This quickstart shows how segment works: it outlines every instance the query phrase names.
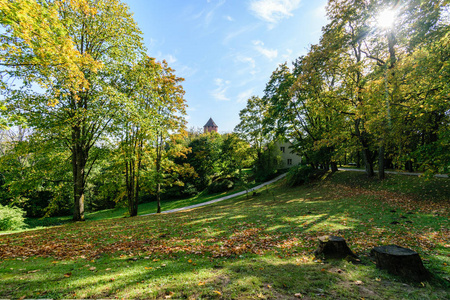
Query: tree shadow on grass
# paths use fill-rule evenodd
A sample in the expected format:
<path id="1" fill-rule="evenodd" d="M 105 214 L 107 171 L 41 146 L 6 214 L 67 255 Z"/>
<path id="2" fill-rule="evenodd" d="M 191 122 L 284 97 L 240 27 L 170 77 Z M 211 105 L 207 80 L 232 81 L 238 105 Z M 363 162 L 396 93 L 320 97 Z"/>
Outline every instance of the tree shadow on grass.
<path id="1" fill-rule="evenodd" d="M 362 289 L 348 282 L 356 278 L 341 279 L 342 274 L 328 271 L 319 263 L 304 262 L 296 263 L 297 257 L 308 256 L 315 250 L 318 236 L 326 234 L 340 235 L 347 239 L 351 248 L 360 255 L 367 253 L 368 245 L 400 241 L 417 251 L 423 240 L 416 243 L 413 239 L 423 216 L 415 215 L 414 223 L 408 227 L 404 223 L 397 226 L 387 225 L 392 216 L 386 208 L 374 199 L 363 196 L 344 198 L 331 198 L 312 188 L 300 188 L 289 190 L 280 187 L 275 194 L 263 193 L 249 199 L 244 197 L 229 200 L 212 205 L 174 214 L 70 224 L 62 227 L 4 237 L 0 237 L 0 244 L 23 251 L 27 246 L 36 255 L 56 256 L 73 251 L 87 258 L 73 261 L 63 260 L 67 265 L 52 264 L 50 259 L 40 259 L 23 272 L 3 271 L 7 276 L 0 280 L 0 285 L 6 287 L 0 294 L 6 297 L 14 296 L 21 297 L 23 292 L 30 291 L 28 297 L 37 297 L 36 292 L 46 291 L 46 297 L 73 297 L 72 291 L 84 297 L 164 298 L 172 293 L 174 298 L 194 295 L 203 298 L 256 298 L 260 294 L 265 297 L 277 298 L 290 297 L 297 292 L 313 297 L 320 293 L 329 298 L 336 296 L 347 299 Z M 381 274 L 371 265 L 362 267 L 364 272 L 354 269 L 353 273 L 374 279 Z M 445 263 L 445 255 L 435 256 L 428 253 L 426 257 L 430 262 L 428 268 Z M 16 267 L 18 262 L 2 261 L 3 268 Z M 405 292 L 396 283 L 392 283 L 395 291 Z M 433 224 L 436 231 L 444 219 Z M 35 273 L 26 273 L 34 268 L 41 270 Z M 369 299 L 378 297 L 366 291 Z M 342 264 L 337 264 L 337 268 L 343 269 Z M 71 273 L 70 277 L 63 277 L 67 273 Z"/>
<path id="2" fill-rule="evenodd" d="M 213 259 L 199 255 L 185 257 L 182 253 L 168 257 L 163 257 L 155 262 L 151 259 L 140 259 L 132 262 L 127 259 L 111 258 L 89 263 L 83 260 L 72 261 L 58 267 L 52 266 L 35 273 L 23 275 L 30 277 L 18 284 L 19 278 L 2 279 L 2 286 L 8 288 L 0 290 L 1 297 L 60 298 L 108 298 L 147 299 L 186 299 L 255 299 L 298 299 L 299 292 L 304 299 L 359 299 L 363 298 L 368 299 L 403 299 L 409 294 L 415 294 L 417 298 L 426 299 L 434 292 L 435 297 L 444 299 L 448 292 L 444 289 L 431 286 L 425 287 L 404 281 L 398 281 L 368 265 L 353 265 L 345 261 L 313 262 L 301 255 L 285 258 L 269 255 L 261 256 L 246 254 L 241 256 Z M 93 265 L 96 269 L 90 272 Z M 70 273 L 70 277 L 63 276 Z"/>

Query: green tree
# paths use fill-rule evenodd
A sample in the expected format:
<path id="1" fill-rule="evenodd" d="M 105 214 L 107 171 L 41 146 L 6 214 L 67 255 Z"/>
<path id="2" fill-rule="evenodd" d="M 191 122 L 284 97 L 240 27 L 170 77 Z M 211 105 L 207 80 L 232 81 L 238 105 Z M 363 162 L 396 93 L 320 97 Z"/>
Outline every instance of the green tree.
<path id="1" fill-rule="evenodd" d="M 195 186 L 200 190 L 204 189 L 212 183 L 215 178 L 219 177 L 221 170 L 221 149 L 223 142 L 222 136 L 214 131 L 200 135 L 191 141 L 188 145 L 192 152 L 188 154 L 186 160 L 189 165 L 193 167 L 198 176 L 195 181 Z"/>
<path id="2" fill-rule="evenodd" d="M 90 156 L 91 150 L 103 134 L 108 126 L 121 108 L 119 93 L 112 85 L 110 80 L 116 73 L 121 72 L 121 67 L 134 60 L 142 49 L 141 34 L 126 5 L 117 0 L 79 1 L 56 1 L 52 15 L 59 19 L 63 27 L 61 31 L 64 46 L 66 40 L 72 41 L 72 45 L 80 59 L 73 62 L 77 70 L 83 74 L 84 81 L 74 80 L 70 68 L 59 70 L 29 67 L 25 70 L 32 74 L 33 82 L 38 82 L 47 89 L 40 94 L 28 88 L 25 93 L 13 93 L 7 100 L 10 107 L 19 108 L 15 112 L 23 116 L 31 127 L 39 129 L 50 138 L 57 138 L 62 140 L 71 153 L 72 165 L 74 209 L 73 220 L 84 220 L 84 205 L 86 181 L 96 158 Z M 20 78 L 31 78 L 19 73 L 14 73 Z M 46 7 L 46 2 L 37 2 L 40 6 Z M 26 39 L 21 45 L 27 46 Z M 34 37 L 39 41 L 42 36 Z"/>
<path id="3" fill-rule="evenodd" d="M 163 164 L 168 161 L 169 156 L 165 155 L 165 148 L 166 144 L 169 140 L 171 135 L 183 132 L 185 128 L 186 103 L 184 97 L 184 91 L 181 83 L 184 79 L 175 75 L 174 70 L 169 67 L 166 61 L 162 61 L 161 70 L 157 80 L 157 84 L 156 93 L 158 101 L 158 105 L 156 111 L 158 118 L 155 130 L 155 138 L 152 142 L 155 152 L 155 179 L 156 187 L 157 209 L 157 213 L 161 213 L 161 187 L 164 181 L 163 174 L 164 171 Z"/>

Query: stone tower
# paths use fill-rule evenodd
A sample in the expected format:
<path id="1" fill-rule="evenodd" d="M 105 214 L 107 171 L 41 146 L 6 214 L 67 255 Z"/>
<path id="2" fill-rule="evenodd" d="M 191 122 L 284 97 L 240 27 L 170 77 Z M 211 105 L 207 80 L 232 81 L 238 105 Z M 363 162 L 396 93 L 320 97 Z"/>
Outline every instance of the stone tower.
<path id="1" fill-rule="evenodd" d="M 204 126 L 204 133 L 213 131 L 218 132 L 218 127 L 212 119 L 211 117 L 206 124 Z"/>

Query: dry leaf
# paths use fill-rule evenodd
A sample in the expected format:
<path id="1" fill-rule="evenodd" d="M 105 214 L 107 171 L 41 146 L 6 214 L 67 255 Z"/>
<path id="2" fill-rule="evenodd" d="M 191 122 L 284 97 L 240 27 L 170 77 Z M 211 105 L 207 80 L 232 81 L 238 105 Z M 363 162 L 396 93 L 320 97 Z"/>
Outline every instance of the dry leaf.
<path id="1" fill-rule="evenodd" d="M 29 274 L 31 273 L 35 273 L 41 270 L 39 270 L 39 268 L 38 270 L 34 270 L 26 272 Z"/>
<path id="2" fill-rule="evenodd" d="M 96 270 L 96 267 L 90 267 L 89 270 L 92 271 Z"/>
<path id="3" fill-rule="evenodd" d="M 73 274 L 70 272 L 65 274 L 64 273 L 64 277 L 68 277 L 67 278 L 71 276 Z"/>
<path id="4" fill-rule="evenodd" d="M 294 296 L 298 298 L 303 298 L 303 295 L 300 293 L 296 293 Z"/>

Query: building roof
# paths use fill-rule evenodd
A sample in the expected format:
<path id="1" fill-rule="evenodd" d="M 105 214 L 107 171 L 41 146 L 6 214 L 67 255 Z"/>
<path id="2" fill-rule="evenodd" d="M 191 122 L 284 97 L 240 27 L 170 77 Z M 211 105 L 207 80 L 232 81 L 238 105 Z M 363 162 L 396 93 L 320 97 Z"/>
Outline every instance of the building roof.
<path id="1" fill-rule="evenodd" d="M 206 124 L 205 123 L 204 127 L 218 127 L 212 119 L 211 117 Z"/>

